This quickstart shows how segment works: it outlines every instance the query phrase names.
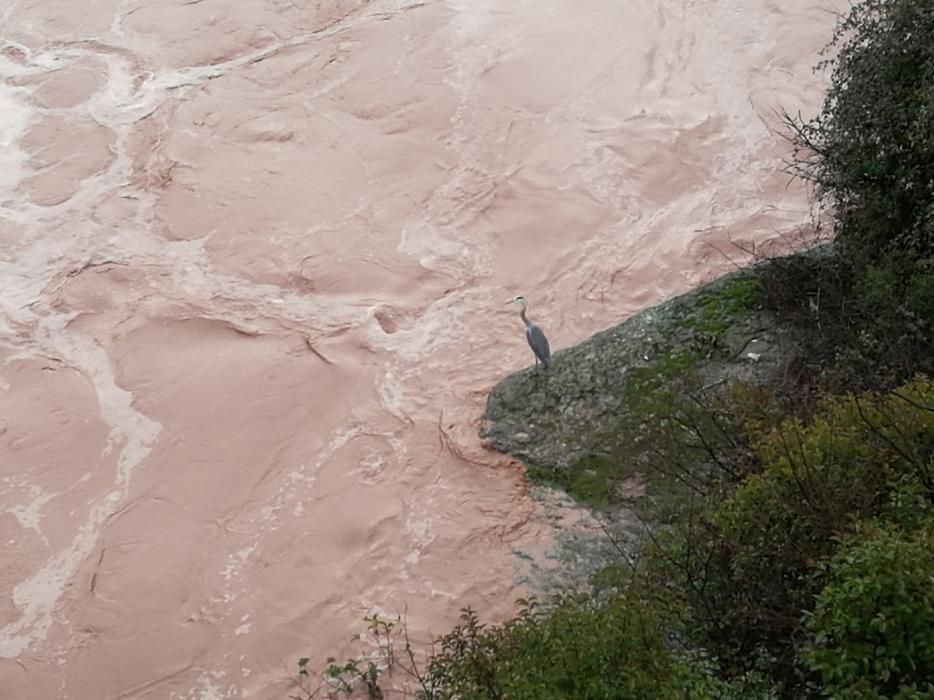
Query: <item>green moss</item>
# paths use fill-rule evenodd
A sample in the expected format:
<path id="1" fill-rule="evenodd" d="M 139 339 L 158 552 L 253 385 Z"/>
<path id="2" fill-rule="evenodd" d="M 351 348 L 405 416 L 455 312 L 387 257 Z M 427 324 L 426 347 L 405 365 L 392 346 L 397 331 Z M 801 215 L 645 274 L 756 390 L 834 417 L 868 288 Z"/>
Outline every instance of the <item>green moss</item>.
<path id="1" fill-rule="evenodd" d="M 630 369 L 623 384 L 624 408 L 611 428 L 595 431 L 586 439 L 595 451 L 579 459 L 567 468 L 530 465 L 527 475 L 532 482 L 561 489 L 581 504 L 592 508 L 603 509 L 618 505 L 628 500 L 619 487 L 623 482 L 636 478 L 647 486 L 652 495 L 652 503 L 658 504 L 683 495 L 685 486 L 645 462 L 642 456 L 647 453 L 661 453 L 670 447 L 670 417 L 684 399 L 684 390 L 694 377 L 697 357 L 689 352 L 673 351 L 662 354 L 653 364 Z"/>
<path id="2" fill-rule="evenodd" d="M 559 468 L 536 466 L 530 467 L 527 473 L 529 479 L 534 483 L 546 485 L 563 490 L 578 502 L 591 508 L 602 509 L 620 503 L 621 499 L 618 490 L 618 484 L 628 476 L 633 476 L 632 472 L 626 473 L 624 464 L 607 456 L 590 455 L 580 459 L 569 468 Z"/>
<path id="3" fill-rule="evenodd" d="M 683 322 L 684 327 L 690 330 L 694 336 L 692 346 L 696 351 L 720 346 L 724 334 L 738 318 L 761 305 L 762 299 L 762 287 L 760 279 L 755 273 L 749 272 L 728 280 L 718 289 L 707 291 L 700 295 L 697 301 L 697 312 L 688 316 Z"/>
<path id="4" fill-rule="evenodd" d="M 934 693 L 934 588 L 934 521 L 928 520 L 920 531 L 909 533 L 887 524 L 866 523 L 847 541 L 827 564 L 828 582 L 817 598 L 814 614 L 805 620 L 812 640 L 801 655 L 803 662 L 822 677 L 824 691 L 833 697 L 909 699 L 931 697 Z"/>
<path id="5" fill-rule="evenodd" d="M 631 369 L 625 380 L 622 391 L 627 407 L 634 418 L 652 418 L 660 407 L 669 405 L 678 379 L 686 377 L 696 365 L 698 357 L 688 351 L 670 351 L 661 356 L 657 361 L 650 365 Z"/>
<path id="6" fill-rule="evenodd" d="M 583 441 L 593 451 L 566 468 L 532 466 L 527 474 L 533 482 L 561 489 L 583 505 L 602 510 L 626 502 L 619 485 L 635 476 L 647 487 L 650 497 L 640 502 L 640 509 L 649 517 L 667 519 L 666 513 L 674 511 L 691 489 L 692 473 L 701 474 L 712 456 L 703 446 L 723 440 L 718 428 L 711 420 L 708 408 L 697 403 L 694 394 L 701 386 L 700 368 L 713 346 L 720 346 L 724 335 L 733 324 L 760 305 L 762 288 L 757 274 L 747 273 L 730 278 L 695 298 L 678 324 L 688 337 L 670 341 L 650 364 L 628 368 L 620 389 L 622 407 L 616 420 L 584 434 Z"/>
<path id="7" fill-rule="evenodd" d="M 819 402 L 817 414 L 808 422 L 786 417 L 764 431 L 754 428 L 753 445 L 759 468 L 730 492 L 715 492 L 699 503 L 698 511 L 671 530 L 671 538 L 654 555 L 649 567 L 659 567 L 659 578 L 678 587 L 701 617 L 695 629 L 703 633 L 703 645 L 729 666 L 750 671 L 755 663 L 765 663 L 770 674 L 795 688 L 800 679 L 795 668 L 794 645 L 789 643 L 800 631 L 802 611 L 810 610 L 822 585 L 822 562 L 833 555 L 843 537 L 861 522 L 877 518 L 909 528 L 930 515 L 934 436 L 934 382 L 920 377 L 887 397 L 871 394 L 828 397 Z"/>
<path id="8" fill-rule="evenodd" d="M 568 471 L 569 475 L 568 492 L 579 501 L 597 508 L 606 507 L 620 500 L 617 493 L 616 485 L 621 477 L 618 463 L 606 456 L 587 456 L 577 461 Z"/>

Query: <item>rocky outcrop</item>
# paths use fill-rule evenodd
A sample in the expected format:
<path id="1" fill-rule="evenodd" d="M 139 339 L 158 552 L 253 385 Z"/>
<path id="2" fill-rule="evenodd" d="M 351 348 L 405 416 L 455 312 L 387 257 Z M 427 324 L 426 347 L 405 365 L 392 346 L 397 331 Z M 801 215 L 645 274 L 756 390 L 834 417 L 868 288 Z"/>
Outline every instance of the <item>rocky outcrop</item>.
<path id="1" fill-rule="evenodd" d="M 799 343 L 794 331 L 781 327 L 761 303 L 760 280 L 754 271 L 741 271 L 719 279 L 710 284 L 642 312 L 576 346 L 555 353 L 548 371 L 531 368 L 508 377 L 493 388 L 486 406 L 482 436 L 491 447 L 514 456 L 531 465 L 562 468 L 571 466 L 584 456 L 611 452 L 621 423 L 647 420 L 638 397 L 649 387 L 655 391 L 683 386 L 689 374 L 693 388 L 725 387 L 738 380 L 764 385 L 779 378 L 798 353 Z"/>

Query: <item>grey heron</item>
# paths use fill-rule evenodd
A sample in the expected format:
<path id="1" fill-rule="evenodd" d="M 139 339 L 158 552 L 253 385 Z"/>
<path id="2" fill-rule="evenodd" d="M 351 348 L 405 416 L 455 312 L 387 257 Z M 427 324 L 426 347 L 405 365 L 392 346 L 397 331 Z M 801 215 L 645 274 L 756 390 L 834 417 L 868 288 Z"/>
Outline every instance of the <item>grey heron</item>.
<path id="1" fill-rule="evenodd" d="M 546 370 L 549 366 L 550 356 L 550 350 L 548 341 L 542 330 L 536 325 L 529 320 L 526 314 L 528 306 L 526 299 L 521 295 L 516 297 L 508 303 L 518 305 L 520 309 L 520 317 L 525 325 L 527 341 L 535 356 L 537 370 L 540 361 Z"/>

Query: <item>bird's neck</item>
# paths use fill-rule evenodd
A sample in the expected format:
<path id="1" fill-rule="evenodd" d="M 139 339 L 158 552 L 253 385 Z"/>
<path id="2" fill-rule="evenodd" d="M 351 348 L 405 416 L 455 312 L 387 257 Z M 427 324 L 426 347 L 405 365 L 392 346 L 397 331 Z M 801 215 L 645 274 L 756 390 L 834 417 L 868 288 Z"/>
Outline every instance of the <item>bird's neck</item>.
<path id="1" fill-rule="evenodd" d="M 530 327 L 532 325 L 528 318 L 527 317 L 525 308 L 520 309 L 520 317 L 524 323 L 526 327 Z"/>

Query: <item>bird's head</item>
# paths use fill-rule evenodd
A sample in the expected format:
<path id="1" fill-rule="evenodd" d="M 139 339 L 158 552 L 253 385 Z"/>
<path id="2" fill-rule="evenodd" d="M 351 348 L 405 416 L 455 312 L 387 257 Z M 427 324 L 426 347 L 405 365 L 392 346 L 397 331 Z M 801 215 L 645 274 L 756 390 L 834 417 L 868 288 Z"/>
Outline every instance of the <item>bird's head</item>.
<path id="1" fill-rule="evenodd" d="M 524 296 L 518 295 L 508 302 L 505 303 L 510 304 L 514 304 L 518 306 L 523 310 L 527 308 L 527 302 Z"/>

